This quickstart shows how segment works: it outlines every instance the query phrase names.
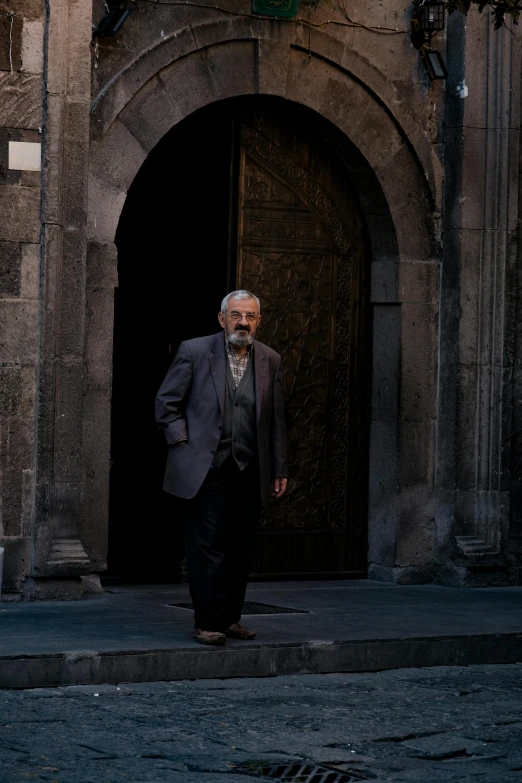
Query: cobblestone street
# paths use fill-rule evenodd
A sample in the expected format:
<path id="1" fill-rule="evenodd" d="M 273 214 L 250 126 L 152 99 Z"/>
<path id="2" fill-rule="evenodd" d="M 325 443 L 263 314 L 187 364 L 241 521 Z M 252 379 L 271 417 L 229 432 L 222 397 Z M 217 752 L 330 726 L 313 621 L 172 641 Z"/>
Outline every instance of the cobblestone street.
<path id="1" fill-rule="evenodd" d="M 0 783 L 39 779 L 56 783 L 177 782 L 251 783 L 258 767 L 254 762 L 264 762 L 264 772 L 280 778 L 286 761 L 288 775 L 296 774 L 304 761 L 310 766 L 328 765 L 346 773 L 339 783 L 363 779 L 399 781 L 476 781 L 495 782 L 522 780 L 522 664 L 510 665 L 408 669 L 368 674 L 307 675 L 260 679 L 166 682 L 113 686 L 92 686 L 0 692 Z M 301 772 L 295 783 L 308 778 Z"/>

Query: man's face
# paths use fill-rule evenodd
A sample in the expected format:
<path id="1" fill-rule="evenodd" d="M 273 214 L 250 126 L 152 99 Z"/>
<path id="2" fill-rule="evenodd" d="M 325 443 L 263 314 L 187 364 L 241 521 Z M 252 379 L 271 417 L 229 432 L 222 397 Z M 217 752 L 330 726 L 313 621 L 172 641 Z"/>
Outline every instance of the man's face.
<path id="1" fill-rule="evenodd" d="M 224 329 L 229 341 L 234 345 L 241 345 L 246 346 L 252 343 L 258 328 L 261 317 L 259 313 L 259 309 L 255 300 L 250 298 L 233 298 L 228 301 L 226 314 L 219 313 L 218 318 L 221 325 Z"/>

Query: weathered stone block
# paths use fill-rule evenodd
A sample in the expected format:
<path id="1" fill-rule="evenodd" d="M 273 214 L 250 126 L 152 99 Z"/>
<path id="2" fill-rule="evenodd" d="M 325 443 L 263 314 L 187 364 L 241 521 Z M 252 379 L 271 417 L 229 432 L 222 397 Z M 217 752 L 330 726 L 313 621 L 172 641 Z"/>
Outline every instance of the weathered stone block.
<path id="1" fill-rule="evenodd" d="M 0 71 L 0 97 L 2 104 L 2 123 L 6 126 L 16 128 L 36 129 L 42 125 L 42 85 L 40 76 L 33 74 L 16 73 L 12 74 L 8 71 Z"/>
<path id="2" fill-rule="evenodd" d="M 358 85 L 358 90 L 361 94 L 358 101 L 359 114 L 357 123 L 350 130 L 350 139 L 371 162 L 372 167 L 376 169 L 387 168 L 391 160 L 395 158 L 405 145 L 406 139 L 399 133 L 395 124 L 390 117 L 379 104 L 374 101 L 371 95 L 365 92 L 363 88 Z M 400 163 L 396 164 L 395 171 L 395 177 L 402 179 L 403 175 Z M 412 157 L 409 149 L 407 156 L 400 156 L 401 161 L 404 157 Z M 338 102 L 338 111 L 345 107 Z"/>
<path id="3" fill-rule="evenodd" d="M 399 460 L 397 429 L 396 424 L 383 421 L 372 421 L 370 439 L 370 459 L 371 469 L 369 477 L 368 542 L 368 560 L 392 565 L 394 563 L 396 526 L 397 522 L 397 496 Z"/>
<path id="4" fill-rule="evenodd" d="M 258 86 L 255 65 L 255 44 L 251 41 L 243 41 L 212 47 L 208 50 L 208 67 L 214 93 L 217 99 L 223 99 L 234 96 L 251 94 L 258 91 Z"/>
<path id="5" fill-rule="evenodd" d="M 438 314 L 436 305 L 429 304 L 405 303 L 401 306 L 402 318 L 401 373 L 401 416 L 410 421 L 423 421 L 436 418 L 436 413 L 437 341 Z"/>
<path id="6" fill-rule="evenodd" d="M 258 56 L 257 69 L 257 90 L 260 94 L 285 96 L 287 92 L 286 84 L 287 82 L 287 74 L 289 67 L 289 59 L 291 56 L 291 49 L 287 46 L 282 46 L 279 41 L 260 39 L 257 45 Z"/>
<path id="7" fill-rule="evenodd" d="M 399 269 L 399 297 L 401 302 L 406 303 L 430 303 L 437 306 L 439 299 L 439 288 L 440 264 L 438 260 L 432 260 L 430 261 L 406 261 L 400 264 Z"/>
<path id="8" fill-rule="evenodd" d="M 20 244 L 12 242 L 0 242 L 0 297 L 13 298 L 20 296 L 21 257 Z"/>
<path id="9" fill-rule="evenodd" d="M 322 63 L 320 68 L 311 67 L 310 62 L 306 54 L 294 49 L 288 51 L 286 68 L 282 72 L 280 79 L 281 89 L 287 84 L 283 94 L 296 101 L 320 110 L 323 97 L 326 91 L 329 79 L 338 74 L 333 74 L 330 66 Z M 349 92 L 349 83 L 346 79 L 346 88 Z M 314 67 L 318 62 L 314 61 Z"/>
<path id="10" fill-rule="evenodd" d="M 87 248 L 87 267 L 86 284 L 87 290 L 98 289 L 107 289 L 112 291 L 118 284 L 117 249 L 115 243 L 105 243 L 90 241 Z"/>
<path id="11" fill-rule="evenodd" d="M 2 598 L 6 598 L 5 594 L 14 593 L 21 593 L 23 589 L 23 581 L 30 568 L 30 548 L 31 542 L 29 538 L 5 538 L 0 540 L 0 544 L 5 548 L 4 557 L 2 593 Z"/>
<path id="12" fill-rule="evenodd" d="M 86 595 L 90 594 L 105 593 L 104 589 L 100 581 L 100 576 L 96 573 L 85 575 L 80 577 L 82 583 L 83 593 Z"/>
<path id="13" fill-rule="evenodd" d="M 60 284 L 62 291 L 67 292 L 67 296 L 62 298 L 60 320 L 61 349 L 63 353 L 79 356 L 82 354 L 84 345 L 85 293 L 85 274 L 86 240 L 84 230 L 65 230 L 63 236 L 61 274 Z"/>
<path id="14" fill-rule="evenodd" d="M 133 91 L 136 92 L 158 73 L 178 60 L 185 57 L 197 49 L 197 44 L 195 39 L 193 27 L 181 25 L 174 32 L 146 51 L 132 63 L 127 75 Z"/>
<path id="15" fill-rule="evenodd" d="M 433 492 L 433 486 L 424 486 L 402 488 L 398 498 L 399 510 L 399 517 L 397 527 L 396 550 L 396 566 L 428 565 L 433 562 L 434 542 L 435 534 Z"/>
<path id="16" fill-rule="evenodd" d="M 83 427 L 82 489 L 81 500 L 80 535 L 90 559 L 93 570 L 103 570 L 106 566 L 109 497 L 110 445 L 110 422 L 111 410 L 110 389 L 96 389 L 88 388 L 85 393 L 84 404 Z"/>
<path id="17" fill-rule="evenodd" d="M 21 414 L 21 398 L 22 384 L 21 367 L 0 367 L 0 418 L 4 419 L 14 416 Z"/>
<path id="18" fill-rule="evenodd" d="M 40 233 L 40 191 L 36 188 L 21 187 L 14 185 L 0 185 L 0 212 L 2 219 L 0 223 L 0 239 L 15 242 L 38 242 Z"/>
<path id="19" fill-rule="evenodd" d="M 84 595 L 81 577 L 77 577 L 58 579 L 42 579 L 27 577 L 24 582 L 23 586 L 24 592 L 24 599 L 29 601 L 68 600 L 77 600 L 82 599 Z"/>
<path id="20" fill-rule="evenodd" d="M 184 118 L 197 109 L 209 104 L 216 98 L 208 64 L 208 54 L 205 50 L 193 54 L 164 69 L 158 77 L 164 85 L 169 99 L 178 109 Z"/>
<path id="21" fill-rule="evenodd" d="M 85 382 L 88 387 L 110 390 L 112 373 L 113 333 L 114 311 L 114 289 L 96 289 L 89 292 L 87 299 L 86 326 L 87 338 L 85 356 Z"/>
<path id="22" fill-rule="evenodd" d="M 423 422 L 401 421 L 400 426 L 400 443 L 401 461 L 400 480 L 401 488 L 424 484 L 432 487 L 434 479 L 435 427 L 434 422 L 427 421 Z"/>
<path id="23" fill-rule="evenodd" d="M 64 482 L 64 486 L 69 482 L 73 482 L 80 479 L 80 465 L 82 426 L 83 364 L 82 360 L 77 360 L 74 364 L 62 362 L 57 372 L 57 384 L 58 392 L 56 402 L 55 443 L 54 451 L 55 461 L 55 473 L 58 481 Z"/>
<path id="24" fill-rule="evenodd" d="M 21 63 L 22 70 L 26 73 L 40 74 L 43 72 L 44 32 L 43 21 L 39 19 L 35 20 L 29 20 L 25 19 L 23 25 L 22 40 Z"/>
<path id="25" fill-rule="evenodd" d="M 30 364 L 35 364 L 37 356 L 38 332 L 38 302 L 0 300 L 0 361 Z"/>
<path id="26" fill-rule="evenodd" d="M 91 93 L 91 71 L 90 67 L 92 23 L 92 4 L 83 2 L 83 0 L 73 0 L 66 5 L 68 19 L 66 39 L 61 44 L 66 46 L 69 53 L 67 60 L 67 95 L 69 100 L 76 102 L 89 101 Z"/>
<path id="27" fill-rule="evenodd" d="M 128 190 L 147 155 L 140 143 L 132 134 L 125 125 L 116 120 L 111 126 L 104 138 L 103 145 L 99 153 L 94 155 L 91 164 L 91 170 L 101 179 L 123 191 Z"/>
<path id="28" fill-rule="evenodd" d="M 427 181 L 424 174 L 413 157 L 407 145 L 403 145 L 384 167 L 375 170 L 393 219 L 402 260 L 411 259 L 419 261 L 432 259 L 438 255 L 433 219 L 433 213 Z M 373 157 L 369 157 L 370 165 Z M 371 155 L 370 149 L 367 155 Z"/>
<path id="29" fill-rule="evenodd" d="M 126 193 L 110 185 L 91 173 L 89 177 L 89 208 L 88 225 L 89 239 L 100 242 L 114 242 L 117 226 L 126 197 Z"/>
<path id="30" fill-rule="evenodd" d="M 141 89 L 135 97 L 122 111 L 119 118 L 146 151 L 150 151 L 166 133 L 172 129 L 183 117 L 179 108 L 171 103 L 163 85 L 156 77 Z"/>
<path id="31" fill-rule="evenodd" d="M 87 207 L 87 184 L 89 141 L 89 103 L 67 101 L 65 108 L 65 132 L 64 136 L 67 152 L 65 158 L 62 187 L 64 191 L 63 196 L 63 219 L 65 227 L 73 226 L 83 229 L 86 221 Z"/>
<path id="32" fill-rule="evenodd" d="M 61 96 L 47 95 L 46 144 L 42 160 L 42 167 L 44 171 L 46 180 L 46 220 L 51 225 L 61 225 L 63 221 L 62 209 L 63 197 L 63 169 L 64 165 L 62 124 L 63 120 L 63 104 Z"/>
<path id="33" fill-rule="evenodd" d="M 40 294 L 40 253 L 41 249 L 39 244 L 27 244 L 23 243 L 21 247 L 20 289 L 20 297 L 23 299 L 38 299 Z"/>

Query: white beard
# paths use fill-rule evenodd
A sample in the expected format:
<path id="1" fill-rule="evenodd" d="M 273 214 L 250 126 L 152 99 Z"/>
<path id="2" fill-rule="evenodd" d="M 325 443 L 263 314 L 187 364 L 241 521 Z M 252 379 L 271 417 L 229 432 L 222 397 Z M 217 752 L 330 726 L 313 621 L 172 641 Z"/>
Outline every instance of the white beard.
<path id="1" fill-rule="evenodd" d="M 228 337 L 229 342 L 234 346 L 248 346 L 252 344 L 254 339 L 252 335 L 248 333 L 244 334 L 233 331 Z"/>

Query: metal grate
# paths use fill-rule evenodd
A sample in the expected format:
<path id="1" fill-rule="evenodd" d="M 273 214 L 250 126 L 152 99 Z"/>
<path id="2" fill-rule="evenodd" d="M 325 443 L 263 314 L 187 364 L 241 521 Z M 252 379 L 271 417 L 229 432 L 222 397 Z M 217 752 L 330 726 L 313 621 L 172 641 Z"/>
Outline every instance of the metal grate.
<path id="1" fill-rule="evenodd" d="M 306 762 L 270 763 L 258 761 L 256 762 L 246 762 L 235 767 L 234 772 L 280 781 L 280 783 L 353 783 L 354 781 L 367 780 L 375 776 L 355 770 L 348 770 L 340 771 L 329 767 L 312 764 Z"/>
<path id="2" fill-rule="evenodd" d="M 306 610 L 284 607 L 256 602 L 246 601 L 243 607 L 242 615 L 264 615 L 287 614 L 310 613 Z M 181 602 L 168 605 L 177 608 L 192 610 L 193 606 L 191 602 Z"/>

